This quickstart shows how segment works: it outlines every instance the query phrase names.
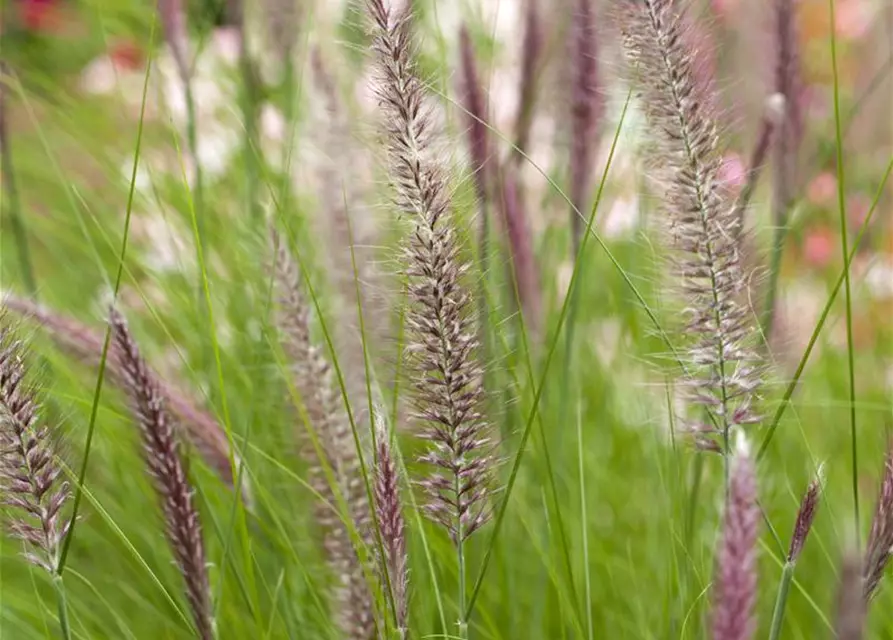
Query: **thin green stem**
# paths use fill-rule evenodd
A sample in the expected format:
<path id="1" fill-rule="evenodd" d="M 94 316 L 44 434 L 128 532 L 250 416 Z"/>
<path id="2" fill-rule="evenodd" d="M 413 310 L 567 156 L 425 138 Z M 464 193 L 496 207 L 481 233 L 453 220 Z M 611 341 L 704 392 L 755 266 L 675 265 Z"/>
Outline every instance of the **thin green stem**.
<path id="1" fill-rule="evenodd" d="M 458 632 L 460 638 L 464 640 L 468 638 L 468 612 L 466 608 L 466 580 L 465 547 L 463 539 L 464 533 L 464 528 L 460 518 L 458 518 L 456 543 L 458 578 L 458 607 L 459 611 Z M 459 490 L 460 482 L 458 474 L 455 479 L 455 485 L 457 500 L 461 499 Z"/>
<path id="2" fill-rule="evenodd" d="M 850 414 L 850 425 L 852 468 L 852 486 L 854 506 L 854 529 L 856 533 L 856 548 L 860 548 L 859 524 L 860 518 L 858 476 L 858 463 L 856 417 L 856 404 L 853 327 L 852 316 L 852 302 L 850 276 L 850 256 L 847 235 L 847 222 L 845 192 L 845 176 L 839 92 L 839 78 L 837 62 L 837 52 L 835 22 L 835 0 L 829 0 L 829 8 L 831 20 L 830 38 L 833 73 L 833 90 L 836 143 L 837 178 L 842 250 L 844 261 L 844 279 L 845 295 Z"/>
<path id="3" fill-rule="evenodd" d="M 8 65 L 0 60 L 0 155 L 0 172 L 3 178 L 3 187 L 5 198 L 0 198 L 5 202 L 10 218 L 17 249 L 21 272 L 27 291 L 32 297 L 36 297 L 37 287 L 24 218 L 21 207 L 21 202 L 14 170 L 7 118 L 5 77 L 8 73 Z"/>
<path id="4" fill-rule="evenodd" d="M 786 605 L 794 573 L 796 563 L 788 561 L 784 565 L 773 614 L 770 630 L 769 640 L 778 640 L 781 636 L 781 632 Z"/>
<path id="5" fill-rule="evenodd" d="M 555 339 L 548 350 L 539 381 L 535 388 L 532 408 L 526 421 L 517 452 L 514 458 L 502 501 L 497 509 L 494 526 L 482 563 L 481 567 L 469 600 L 464 618 L 468 620 L 480 593 L 495 543 L 500 533 L 507 509 L 510 497 L 519 473 L 520 467 L 533 424 L 536 417 L 558 341 Z M 626 117 L 632 94 L 628 92 L 614 136 L 602 178 L 602 184 L 606 181 L 612 164 L 617 145 Z M 584 252 L 590 233 L 607 253 L 607 248 L 597 234 L 593 233 L 593 225 L 600 201 L 598 197 L 593 204 L 588 220 L 585 234 L 581 242 L 580 253 Z M 561 331 L 567 316 L 570 296 L 565 296 L 557 324 L 557 331 Z M 568 289 L 572 291 L 578 276 L 578 270 L 574 269 Z M 625 278 L 628 283 L 635 289 L 634 285 Z M 608 256 L 614 257 L 608 252 Z"/>
<path id="6" fill-rule="evenodd" d="M 86 477 L 104 380 L 112 327 L 108 325 L 105 332 L 98 373 L 93 395 L 91 410 L 82 462 L 79 470 L 69 529 L 63 542 L 56 573 L 61 579 L 64 569 L 78 520 L 78 512 L 82 500 Z M 113 291 L 113 300 L 117 300 L 118 294 L 123 276 L 126 253 L 128 244 L 136 181 L 136 175 L 139 164 L 148 91 L 148 83 L 152 66 L 152 57 L 148 58 L 143 82 L 142 97 L 126 212 L 122 239 Z M 156 22 L 154 17 L 150 29 L 149 43 L 153 43 Z"/>
<path id="7" fill-rule="evenodd" d="M 184 79 L 184 91 L 187 113 L 187 142 L 193 163 L 194 175 L 194 182 L 191 189 L 192 193 L 192 203 L 197 222 L 199 240 L 204 248 L 205 236 L 205 226 L 203 180 L 203 175 L 198 150 L 197 120 L 191 80 Z"/>
<path id="8" fill-rule="evenodd" d="M 52 579 L 53 587 L 56 593 L 60 630 L 62 636 L 64 640 L 70 640 L 71 636 L 66 595 L 64 584 L 61 576 L 57 572 Z"/>
<path id="9" fill-rule="evenodd" d="M 764 340 L 767 344 L 773 328 L 776 308 L 781 266 L 788 226 L 787 225 L 788 213 L 783 213 L 775 216 L 775 225 L 773 231 L 773 238 L 769 269 L 767 295 L 761 323 Z"/>

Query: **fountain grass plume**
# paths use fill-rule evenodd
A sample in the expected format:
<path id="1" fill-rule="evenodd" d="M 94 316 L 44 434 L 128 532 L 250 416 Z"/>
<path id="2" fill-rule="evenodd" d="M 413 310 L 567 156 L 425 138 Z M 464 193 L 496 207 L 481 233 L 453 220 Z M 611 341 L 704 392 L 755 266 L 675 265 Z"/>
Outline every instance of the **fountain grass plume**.
<path id="1" fill-rule="evenodd" d="M 808 486 L 799 506 L 789 549 L 783 569 L 770 629 L 769 640 L 776 640 L 781 637 L 782 625 L 788 596 L 796 565 L 812 527 L 818 508 L 824 484 L 824 470 L 820 465 L 815 477 Z"/>
<path id="2" fill-rule="evenodd" d="M 754 465 L 742 435 L 732 456 L 729 489 L 724 512 L 722 533 L 717 552 L 714 581 L 713 620 L 713 640 L 747 640 L 753 637 L 756 625 L 754 610 L 757 594 L 757 565 L 756 550 L 760 513 L 758 505 Z"/>
<path id="3" fill-rule="evenodd" d="M 27 379 L 24 348 L 7 323 L 6 310 L 0 311 L 0 497 L 0 501 L 6 508 L 6 524 L 11 534 L 23 542 L 26 548 L 24 558 L 50 575 L 56 593 L 61 634 L 66 640 L 71 637 L 66 600 L 66 593 L 59 567 L 62 543 L 70 528 L 70 520 L 61 515 L 70 495 L 68 483 L 60 480 L 62 469 L 57 453 L 55 438 L 48 427 L 39 423 L 39 408 L 35 389 Z"/>
<path id="4" fill-rule="evenodd" d="M 885 459 L 884 468 L 879 495 L 877 500 L 863 562 L 863 595 L 866 605 L 871 602 L 878 590 L 893 549 L 893 451 L 888 451 Z"/>
<path id="5" fill-rule="evenodd" d="M 336 579 L 332 610 L 344 638 L 367 640 L 376 636 L 372 597 L 365 579 L 363 567 L 347 526 L 336 508 L 342 498 L 362 544 L 371 546 L 370 512 L 359 457 L 348 418 L 329 363 L 323 351 L 315 345 L 311 337 L 310 310 L 302 291 L 300 273 L 283 239 L 275 230 L 271 231 L 274 254 L 274 281 L 277 297 L 276 324 L 292 378 L 308 421 L 307 429 L 315 435 L 318 447 L 308 433 L 302 453 L 310 466 L 310 484 L 329 504 L 316 504 L 316 520 L 324 536 L 323 545 L 329 567 Z M 331 471 L 333 486 L 326 472 Z"/>
<path id="6" fill-rule="evenodd" d="M 484 393 L 482 384 L 483 370 L 477 360 L 479 341 L 471 318 L 472 298 L 463 281 L 470 266 L 462 259 L 451 214 L 448 170 L 434 145 L 433 119 L 422 82 L 417 73 L 414 51 L 411 6 L 395 13 L 381 0 L 366 0 L 371 25 L 376 73 L 374 85 L 384 115 L 382 125 L 396 207 L 414 226 L 404 245 L 403 266 L 408 288 L 406 360 L 413 387 L 414 420 L 424 425 L 423 437 L 430 446 L 420 460 L 434 470 L 419 483 L 427 495 L 426 514 L 448 531 L 457 553 L 459 628 L 460 637 L 467 635 L 465 542 L 490 519 L 491 480 L 496 463 L 487 420 L 482 412 Z"/>
<path id="7" fill-rule="evenodd" d="M 521 44 L 521 72 L 519 90 L 519 105 L 515 123 L 515 140 L 512 156 L 515 163 L 519 164 L 527 153 L 532 123 L 536 105 L 538 81 L 538 75 L 542 61 L 544 37 L 539 6 L 540 0 L 527 0 L 524 18 L 524 34 Z"/>
<path id="8" fill-rule="evenodd" d="M 673 0 L 622 0 L 614 9 L 631 69 L 631 81 L 640 94 L 654 148 L 657 182 L 664 193 L 663 206 L 668 223 L 669 240 L 674 249 L 673 265 L 688 320 L 684 333 L 691 338 L 684 384 L 691 399 L 709 412 L 709 421 L 691 427 L 700 436 L 715 439 L 728 458 L 734 431 L 760 420 L 754 409 L 761 383 L 762 361 L 754 347 L 759 335 L 745 301 L 746 281 L 741 264 L 740 220 L 724 192 L 719 175 L 721 164 L 716 126 L 706 106 L 699 98 L 692 71 L 693 53 L 686 47 L 681 16 Z"/>
<path id="9" fill-rule="evenodd" d="M 154 376 L 143 359 L 122 315 L 112 308 L 109 321 L 112 328 L 112 337 L 117 349 L 133 413 L 140 430 L 143 446 L 143 455 L 147 470 L 152 479 L 161 504 L 168 540 L 186 587 L 186 596 L 191 608 L 197 633 L 202 640 L 210 640 L 214 635 L 210 590 L 200 516 L 193 502 L 193 489 L 188 478 L 162 392 Z"/>
<path id="10" fill-rule="evenodd" d="M 591 183 L 593 164 L 597 151 L 597 131 L 602 108 L 599 92 L 599 78 L 597 40 L 598 36 L 595 24 L 595 9 L 592 0 L 577 0 L 572 25 L 570 62 L 572 66 L 571 113 L 570 198 L 573 206 L 570 212 L 573 256 L 577 256 L 583 227 L 583 221 L 588 209 L 588 193 Z"/>
<path id="11" fill-rule="evenodd" d="M 387 573 L 388 579 L 384 581 L 390 585 L 398 634 L 400 638 L 406 638 L 408 631 L 408 615 L 409 593 L 408 559 L 406 547 L 406 530 L 400 494 L 398 470 L 391 452 L 391 436 L 383 420 L 375 419 L 377 456 L 374 478 L 375 513 L 378 520 L 384 554 L 382 571 Z"/>

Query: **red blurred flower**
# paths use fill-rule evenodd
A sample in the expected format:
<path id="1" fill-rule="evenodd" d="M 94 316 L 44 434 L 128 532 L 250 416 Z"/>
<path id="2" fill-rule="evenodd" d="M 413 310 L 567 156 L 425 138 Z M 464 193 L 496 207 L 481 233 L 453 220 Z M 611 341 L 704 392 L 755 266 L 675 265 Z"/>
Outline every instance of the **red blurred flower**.
<path id="1" fill-rule="evenodd" d="M 22 24 L 26 30 L 36 32 L 43 32 L 54 31 L 60 24 L 58 12 L 58 4 L 57 0 L 19 0 L 19 13 Z"/>

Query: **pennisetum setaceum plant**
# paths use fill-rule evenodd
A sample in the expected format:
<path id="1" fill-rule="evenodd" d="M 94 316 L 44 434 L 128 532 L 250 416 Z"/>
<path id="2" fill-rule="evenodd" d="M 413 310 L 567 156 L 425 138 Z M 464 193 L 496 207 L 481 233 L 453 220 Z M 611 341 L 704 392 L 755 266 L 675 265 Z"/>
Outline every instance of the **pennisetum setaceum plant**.
<path id="1" fill-rule="evenodd" d="M 40 164 L 26 144 L 34 134 L 56 148 L 52 103 L 32 91 L 34 74 L 6 47 L 1 64 L 16 64 L 15 93 L 4 65 L 0 85 L 3 209 L 20 283 L 4 283 L 0 333 L 0 518 L 29 563 L 4 572 L 0 625 L 36 626 L 62 637 L 143 637 L 145 619 L 157 620 L 165 637 L 316 637 L 370 640 L 427 637 L 702 637 L 725 640 L 800 636 L 863 640 L 875 627 L 893 544 L 893 451 L 886 454 L 867 543 L 833 549 L 824 568 L 813 564 L 808 539 L 830 546 L 823 520 L 833 517 L 837 487 L 820 466 L 802 496 L 788 546 L 776 532 L 777 461 L 791 469 L 794 447 L 764 453 L 803 376 L 822 373 L 805 367 L 840 288 L 846 283 L 854 517 L 859 522 L 851 274 L 876 268 L 877 246 L 860 247 L 893 167 L 891 162 L 854 246 L 847 245 L 847 199 L 864 185 L 844 181 L 835 34 L 850 23 L 831 16 L 837 187 L 845 265 L 774 418 L 761 435 L 761 409 L 773 402 L 766 369 L 787 332 L 783 267 L 806 205 L 805 228 L 822 215 L 798 153 L 809 145 L 804 85 L 821 94 L 822 59 L 801 60 L 801 16 L 813 9 L 785 0 L 727 10 L 709 2 L 711 30 L 736 29 L 726 12 L 762 16 L 771 24 L 768 79 L 729 114 L 703 35 L 705 18 L 680 0 L 517 0 L 511 30 L 501 22 L 506 3 L 482 1 L 458 15 L 436 0 L 361 0 L 340 4 L 300 0 L 226 1 L 228 33 L 196 48 L 189 41 L 208 25 L 193 2 L 162 0 L 144 14 L 163 25 L 166 50 L 147 53 L 145 87 L 152 86 L 155 56 L 168 56 L 176 72 L 174 87 L 158 87 L 185 107 L 188 178 L 171 203 L 164 200 L 179 184 L 155 183 L 155 139 L 135 149 L 126 227 L 107 338 L 43 276 L 60 246 L 96 253 L 101 268 L 110 236 L 102 210 L 85 191 L 82 204 L 92 217 L 82 244 L 57 237 L 55 212 L 33 188 Z M 64 403 L 82 373 L 98 370 L 86 452 L 96 429 L 97 451 L 70 501 L 63 439 L 28 370 L 32 353 L 9 318 L 31 324 L 74 365 L 52 399 Z M 637 369 L 624 364 L 643 336 L 637 321 L 610 303 L 632 292 L 673 360 L 666 397 L 672 443 L 627 429 L 652 415 Z M 188 212 L 212 338 L 215 363 L 182 304 L 193 282 L 184 269 L 143 264 L 158 218 L 173 227 Z M 145 485 L 122 448 L 106 436 L 121 413 L 99 401 L 103 376 L 130 401 L 125 428 L 139 440 L 149 511 L 129 491 Z M 206 53 L 219 53 L 241 88 L 211 110 L 202 103 L 221 89 L 202 75 Z M 141 349 L 123 313 L 142 328 L 141 300 L 170 343 Z M 199 142 L 237 159 L 229 172 L 201 164 Z M 625 270 L 654 253 L 668 267 L 655 279 Z M 17 9 L 54 3 L 5 3 L 4 31 L 34 17 Z M 627 95 L 606 163 L 602 151 L 618 94 Z M 215 398 L 201 395 L 211 363 L 218 369 L 219 420 Z M 626 290 L 588 276 L 610 262 Z M 220 505 L 241 493 L 250 509 L 220 518 Z M 833 588 L 812 591 L 805 580 L 837 570 Z M 738 120 L 752 119 L 753 140 L 724 134 Z M 801 434 L 818 432 L 814 399 L 808 399 Z M 216 140 L 221 110 L 242 127 Z M 632 233 L 607 240 L 630 210 L 636 219 Z M 433 58 L 422 41 L 431 25 L 442 31 Z M 642 534 L 665 505 L 667 532 Z M 507 452 L 515 457 L 500 497 L 499 463 Z M 110 1 L 98 13 L 104 31 L 119 19 Z M 130 570 L 107 574 L 96 549 Z M 824 359 L 835 364 L 843 347 L 829 338 Z M 17 127 L 20 108 L 31 112 L 36 131 Z M 767 256 L 758 255 L 753 230 L 766 230 Z M 451 141 L 440 128 L 455 115 L 461 129 Z M 28 576 L 35 594 L 4 591 Z M 372 183 L 388 196 L 383 207 L 368 201 Z M 266 253 L 245 229 L 273 236 Z M 653 297 L 671 308 L 666 321 L 649 306 Z M 552 355 L 564 349 L 564 369 L 550 374 Z M 804 278 L 820 285 L 828 263 Z M 737 178 L 727 161 L 743 149 Z M 602 355 L 603 343 L 620 344 L 619 355 Z M 542 435 L 524 455 L 534 423 Z M 832 416 L 835 404 L 822 396 L 820 410 Z M 512 292 L 489 291 L 494 282 L 508 283 Z M 81 582 L 93 589 L 89 599 L 73 588 Z M 140 114 L 161 112 L 144 98 Z M 119 292 L 124 272 L 135 286 Z M 736 57 L 718 56 L 722 70 Z"/>

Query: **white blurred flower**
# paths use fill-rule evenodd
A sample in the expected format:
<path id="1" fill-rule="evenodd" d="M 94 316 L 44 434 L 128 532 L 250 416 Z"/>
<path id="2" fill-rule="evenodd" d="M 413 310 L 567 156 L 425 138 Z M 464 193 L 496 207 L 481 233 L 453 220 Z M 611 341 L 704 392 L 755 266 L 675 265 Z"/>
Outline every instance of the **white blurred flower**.
<path id="1" fill-rule="evenodd" d="M 618 197 L 614 200 L 601 226 L 603 237 L 611 239 L 622 239 L 630 237 L 637 228 L 640 220 L 640 205 L 638 195 L 634 195 Z"/>
<path id="2" fill-rule="evenodd" d="M 870 293 L 875 299 L 882 300 L 889 300 L 893 299 L 893 256 L 885 255 L 873 263 L 866 272 L 864 281 Z"/>
<path id="3" fill-rule="evenodd" d="M 189 237 L 185 229 L 179 225 L 171 216 L 166 216 L 160 212 L 144 213 L 134 216 L 135 230 L 146 243 L 147 249 L 143 257 L 145 265 L 152 270 L 159 273 L 181 272 L 192 268 L 193 262 L 193 254 Z"/>
<path id="4" fill-rule="evenodd" d="M 96 95 L 106 95 L 110 94 L 115 90 L 118 80 L 117 73 L 113 62 L 110 56 L 106 55 L 101 55 L 90 62 L 82 71 L 80 77 L 79 85 L 82 91 L 89 94 Z"/>

